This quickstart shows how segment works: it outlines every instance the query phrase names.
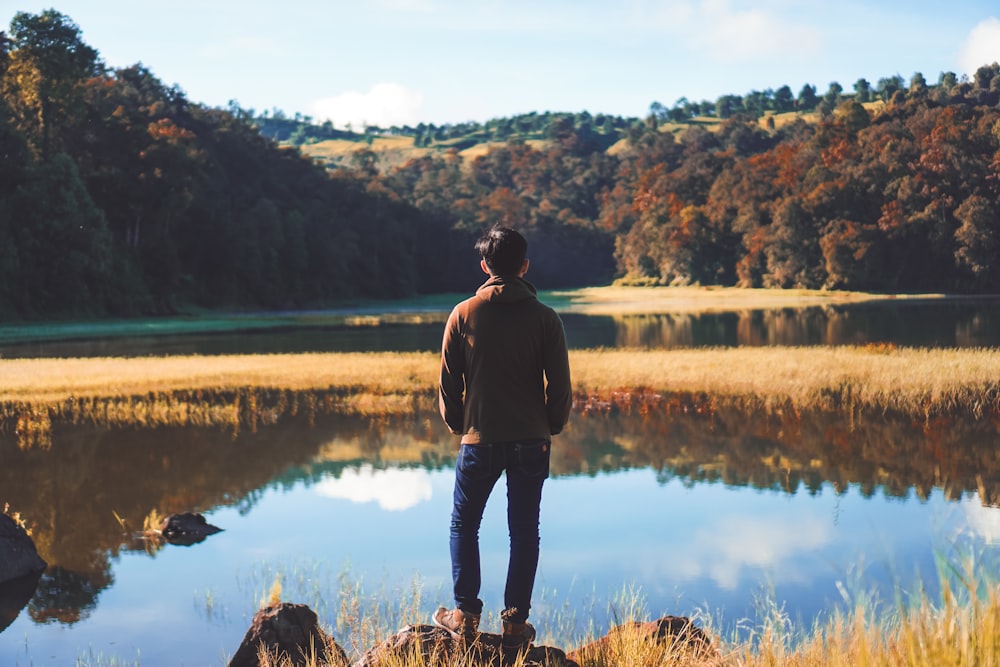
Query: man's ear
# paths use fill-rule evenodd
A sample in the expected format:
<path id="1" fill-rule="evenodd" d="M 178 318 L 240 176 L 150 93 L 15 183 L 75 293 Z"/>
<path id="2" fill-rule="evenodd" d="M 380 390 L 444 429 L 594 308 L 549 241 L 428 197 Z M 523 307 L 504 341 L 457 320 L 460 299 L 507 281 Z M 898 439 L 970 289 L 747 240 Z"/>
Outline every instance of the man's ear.
<path id="1" fill-rule="evenodd" d="M 522 277 L 527 273 L 529 266 L 529 260 L 525 259 L 522 266 L 520 271 L 519 276 Z"/>
<path id="2" fill-rule="evenodd" d="M 482 271 L 488 275 L 492 275 L 487 264 L 483 258 L 480 263 L 480 264 Z"/>

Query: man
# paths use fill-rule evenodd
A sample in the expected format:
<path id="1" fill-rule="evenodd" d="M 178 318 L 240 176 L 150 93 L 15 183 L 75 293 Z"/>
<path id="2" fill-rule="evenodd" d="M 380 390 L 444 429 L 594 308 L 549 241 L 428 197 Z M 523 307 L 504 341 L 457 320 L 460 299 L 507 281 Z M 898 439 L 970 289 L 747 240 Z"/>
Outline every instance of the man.
<path id="1" fill-rule="evenodd" d="M 475 245 L 482 257 L 480 265 L 489 278 L 472 297 L 457 305 L 450 314 L 443 337 L 439 391 L 439 411 L 452 433 L 463 436 L 457 461 L 450 539 L 455 609 L 440 608 L 432 615 L 435 624 L 448 630 L 455 637 L 475 637 L 484 603 L 478 598 L 481 582 L 478 534 L 486 502 L 502 472 L 506 472 L 510 552 L 502 615 L 502 647 L 509 649 L 528 648 L 536 631 L 527 621 L 539 554 L 539 517 L 542 485 L 549 472 L 551 437 L 564 429 L 571 407 L 571 382 L 564 328 L 556 312 L 537 300 L 535 287 L 523 279 L 529 265 L 526 239 L 513 229 L 495 225 Z"/>

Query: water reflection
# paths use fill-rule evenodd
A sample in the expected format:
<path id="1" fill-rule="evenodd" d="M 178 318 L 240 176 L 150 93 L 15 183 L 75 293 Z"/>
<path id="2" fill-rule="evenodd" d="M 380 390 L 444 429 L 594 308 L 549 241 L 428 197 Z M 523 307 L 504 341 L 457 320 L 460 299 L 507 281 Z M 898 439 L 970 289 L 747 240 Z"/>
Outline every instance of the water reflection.
<path id="1" fill-rule="evenodd" d="M 409 509 L 422 502 L 429 501 L 432 496 L 432 486 L 428 472 L 420 469 L 392 469 L 384 470 L 376 469 L 370 464 L 365 464 L 355 469 L 344 470 L 339 477 L 329 476 L 317 483 L 316 490 L 321 496 L 349 500 L 356 503 L 375 502 L 380 509 L 387 511 L 400 511 Z"/>
<path id="2" fill-rule="evenodd" d="M 617 347 L 663 348 L 712 346 L 815 345 L 859 345 L 890 341 L 899 346 L 940 347 L 976 347 L 1000 345 L 1000 299 L 954 300 L 942 301 L 888 301 L 791 309 L 748 310 L 718 313 L 644 314 L 605 316 L 563 313 L 568 341 L 572 348 Z M 268 328 L 203 334 L 130 336 L 0 343 L 0 357 L 144 356 L 149 355 L 320 352 L 343 351 L 437 351 L 446 312 L 415 314 L 397 313 L 379 317 L 375 323 L 366 318 L 318 318 L 316 325 L 278 315 Z M 17 327 L 6 327 L 5 336 L 17 336 Z"/>
<path id="3" fill-rule="evenodd" d="M 993 301 L 977 302 L 869 303 L 846 306 L 829 306 L 795 309 L 750 310 L 722 313 L 660 314 L 620 316 L 614 318 L 614 340 L 604 340 L 601 345 L 612 347 L 662 348 L 716 346 L 775 346 L 862 345 L 870 343 L 892 342 L 899 346 L 926 347 L 980 347 L 1000 344 L 1000 304 Z M 579 330 L 594 333 L 595 326 L 581 325 Z M 584 337 L 580 347 L 594 346 L 593 342 Z M 572 316 L 566 315 L 567 329 L 571 330 Z"/>
<path id="4" fill-rule="evenodd" d="M 313 427 L 301 419 L 238 434 L 206 429 L 160 429 L 148 431 L 109 431 L 93 428 L 58 428 L 50 450 L 21 450 L 12 436 L 0 436 L 0 499 L 29 520 L 40 555 L 50 564 L 28 608 L 35 622 L 78 623 L 99 604 L 100 593 L 114 584 L 113 562 L 124 553 L 146 553 L 146 545 L 134 536 L 149 515 L 232 507 L 245 517 L 269 489 L 313 488 L 317 496 L 373 505 L 385 512 L 403 512 L 431 499 L 434 472 L 446 472 L 452 464 L 455 441 L 431 412 L 415 417 L 373 420 L 321 415 Z M 889 497 L 927 499 L 935 488 L 954 501 L 975 492 L 984 504 L 1000 503 L 1000 435 L 993 421 L 930 421 L 919 423 L 882 416 L 847 423 L 827 415 L 749 416 L 734 412 L 710 414 L 576 415 L 553 451 L 552 472 L 555 477 L 590 479 L 615 471 L 650 469 L 661 488 L 676 481 L 686 488 L 721 482 L 728 487 L 776 491 L 790 497 L 802 492 L 813 496 L 830 486 L 842 493 L 853 484 L 864 498 L 879 493 Z M 811 516 L 807 507 L 792 503 L 782 515 L 756 515 L 741 506 L 728 507 L 690 533 L 684 556 L 672 558 L 672 567 L 693 577 L 708 577 L 724 588 L 734 588 L 742 570 L 780 563 L 794 577 L 794 555 L 827 548 L 831 539 L 828 519 Z M 1000 536 L 1000 520 L 994 510 L 964 502 L 969 524 L 991 543 Z M 595 524 L 594 531 L 613 531 L 613 527 Z M 602 477 L 599 494 L 610 494 Z"/>

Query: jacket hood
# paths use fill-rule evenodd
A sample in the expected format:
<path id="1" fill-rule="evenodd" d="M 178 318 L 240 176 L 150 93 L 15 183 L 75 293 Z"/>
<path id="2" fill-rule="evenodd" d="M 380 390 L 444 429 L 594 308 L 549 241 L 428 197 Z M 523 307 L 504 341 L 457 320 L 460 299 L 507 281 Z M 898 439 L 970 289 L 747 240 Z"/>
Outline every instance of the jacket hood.
<path id="1" fill-rule="evenodd" d="M 476 292 L 476 296 L 484 301 L 496 303 L 508 303 L 536 298 L 537 290 L 530 282 L 515 276 L 492 276 Z"/>

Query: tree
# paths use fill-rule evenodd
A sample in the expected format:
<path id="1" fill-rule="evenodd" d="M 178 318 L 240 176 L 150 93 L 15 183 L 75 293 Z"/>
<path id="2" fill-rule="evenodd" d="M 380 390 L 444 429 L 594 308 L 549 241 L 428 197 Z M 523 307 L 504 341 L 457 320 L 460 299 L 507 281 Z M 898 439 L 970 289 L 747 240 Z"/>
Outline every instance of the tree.
<path id="1" fill-rule="evenodd" d="M 972 195 L 955 210 L 955 218 L 961 225 L 955 232 L 956 248 L 955 255 L 960 267 L 971 273 L 976 287 L 981 290 L 992 290 L 997 288 L 1000 277 L 1000 269 L 997 265 L 997 258 L 1000 253 L 1000 227 L 998 213 L 995 205 L 987 199 L 978 195 Z"/>
<path id="2" fill-rule="evenodd" d="M 871 101 L 871 95 L 872 91 L 869 82 L 864 78 L 860 78 L 854 83 L 855 99 L 861 103 L 866 103 Z"/>
<path id="3" fill-rule="evenodd" d="M 891 99 L 894 93 L 902 89 L 904 84 L 903 78 L 899 74 L 889 77 L 880 78 L 877 84 L 877 91 L 880 97 L 884 102 L 888 103 Z"/>
<path id="4" fill-rule="evenodd" d="M 810 84 L 804 84 L 797 98 L 797 108 L 801 111 L 810 111 L 816 108 L 819 101 L 819 99 L 816 94 L 816 87 Z"/>
<path id="5" fill-rule="evenodd" d="M 721 119 L 728 119 L 734 114 L 743 109 L 743 101 L 742 97 L 734 95 L 725 95 L 718 98 L 715 107 L 717 116 Z"/>
<path id="6" fill-rule="evenodd" d="M 795 100 L 791 88 L 787 85 L 783 85 L 774 92 L 774 110 L 779 113 L 783 113 L 793 111 L 795 106 Z"/>
<path id="7" fill-rule="evenodd" d="M 61 13 L 51 9 L 37 15 L 18 11 L 11 23 L 10 32 L 12 48 L 3 82 L 2 93 L 17 115 L 20 127 L 31 138 L 43 159 L 51 155 L 53 136 L 68 115 L 75 113 L 79 103 L 78 86 L 85 79 L 102 73 L 104 69 L 97 51 L 84 43 L 78 26 Z"/>
<path id="8" fill-rule="evenodd" d="M 74 162 L 67 155 L 59 154 L 38 165 L 29 172 L 27 180 L 12 201 L 14 223 L 10 231 L 19 252 L 19 260 L 14 282 L 17 289 L 15 307 L 21 316 L 41 313 L 71 315 L 102 313 L 107 311 L 107 292 L 113 273 L 111 263 L 111 240 L 103 214 L 95 207 L 80 178 Z"/>
<path id="9" fill-rule="evenodd" d="M 829 88 L 823 97 L 823 101 L 830 112 L 837 107 L 839 103 L 841 93 L 843 92 L 843 87 L 838 82 L 834 81 L 829 84 Z"/>

